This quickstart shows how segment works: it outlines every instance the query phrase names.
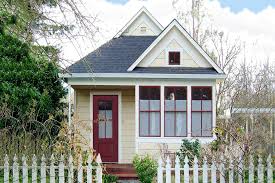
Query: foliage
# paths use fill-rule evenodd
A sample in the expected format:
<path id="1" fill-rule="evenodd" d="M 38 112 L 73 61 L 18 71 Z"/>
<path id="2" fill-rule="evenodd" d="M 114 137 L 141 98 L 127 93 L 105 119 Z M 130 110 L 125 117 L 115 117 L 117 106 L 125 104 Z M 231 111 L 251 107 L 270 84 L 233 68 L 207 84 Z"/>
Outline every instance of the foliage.
<path id="1" fill-rule="evenodd" d="M 184 160 L 187 155 L 188 158 L 190 163 L 193 162 L 195 156 L 197 156 L 197 158 L 199 158 L 201 154 L 201 146 L 199 140 L 192 141 L 184 139 L 183 138 L 182 143 L 180 149 L 177 153 L 177 155 L 179 158 L 182 164 L 184 164 Z"/>
<path id="2" fill-rule="evenodd" d="M 64 115 L 62 111 L 66 104 L 60 100 L 65 97 L 66 93 L 58 76 L 58 67 L 54 62 L 50 62 L 45 58 L 36 56 L 31 54 L 29 45 L 10 35 L 4 34 L 0 34 L 0 101 L 1 105 L 5 104 L 8 111 L 5 115 L 1 116 L 0 123 L 1 128 L 14 125 L 9 119 L 11 117 L 15 118 L 22 122 L 25 122 L 29 120 L 44 121 L 50 118 L 54 118 Z M 56 119 L 61 121 L 61 117 Z"/>
<path id="3" fill-rule="evenodd" d="M 103 183 L 114 183 L 118 181 L 118 177 L 113 175 L 108 174 L 104 174 L 102 178 L 103 178 Z"/>
<path id="4" fill-rule="evenodd" d="M 152 183 L 152 182 L 156 176 L 157 172 L 157 163 L 153 158 L 148 155 L 147 155 L 143 157 L 136 155 L 133 160 L 133 164 L 137 173 L 139 180 L 143 183 Z"/>

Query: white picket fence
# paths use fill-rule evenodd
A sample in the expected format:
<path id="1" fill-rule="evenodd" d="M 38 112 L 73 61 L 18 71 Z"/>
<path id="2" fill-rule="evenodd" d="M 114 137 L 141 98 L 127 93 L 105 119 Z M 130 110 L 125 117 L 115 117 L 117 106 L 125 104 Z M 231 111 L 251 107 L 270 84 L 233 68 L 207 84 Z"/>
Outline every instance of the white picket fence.
<path id="1" fill-rule="evenodd" d="M 16 155 L 13 158 L 12 165 L 9 164 L 9 158 L 6 154 L 4 161 L 4 166 L 1 166 L 1 169 L 4 169 L 4 183 L 9 183 L 11 179 L 13 183 L 18 183 L 20 182 L 25 183 L 29 183 L 29 175 L 31 172 L 31 182 L 35 183 L 39 182 L 44 183 L 48 182 L 53 183 L 66 183 L 64 182 L 72 183 L 76 182 L 81 183 L 86 182 L 91 183 L 93 182 L 102 183 L 102 163 L 101 159 L 100 154 L 96 157 L 96 166 L 92 166 L 92 157 L 90 156 L 88 157 L 87 162 L 85 166 L 83 166 L 82 156 L 78 156 L 78 161 L 75 166 L 73 162 L 73 157 L 70 155 L 67 162 L 64 160 L 64 156 L 59 157 L 58 163 L 52 154 L 49 167 L 46 163 L 46 157 L 42 156 L 40 165 L 39 167 L 37 163 L 37 159 L 35 155 L 33 155 L 32 160 L 32 164 L 28 166 L 26 156 L 22 157 L 21 165 L 19 165 L 19 161 Z M 40 173 L 40 175 L 37 174 Z"/>
<path id="2" fill-rule="evenodd" d="M 244 182 L 244 171 L 248 171 L 248 183 L 254 183 L 254 181 L 261 183 L 267 182 L 268 183 L 273 183 L 273 173 L 274 169 L 272 166 L 272 159 L 270 155 L 267 159 L 267 163 L 265 166 L 262 162 L 262 158 L 260 156 L 258 159 L 257 166 L 254 165 L 252 157 L 250 158 L 248 167 L 244 167 L 243 162 L 241 158 L 237 161 L 237 164 L 230 160 L 227 167 L 222 157 L 219 162 L 212 161 L 209 165 L 206 158 L 203 159 L 203 163 L 201 167 L 199 167 L 197 157 L 194 158 L 193 165 L 191 168 L 189 165 L 189 161 L 187 157 L 185 157 L 183 167 L 181 167 L 179 158 L 176 156 L 174 168 L 171 165 L 171 161 L 168 155 L 166 162 L 163 162 L 162 158 L 159 159 L 158 164 L 157 183 L 169 183 L 173 182 L 178 183 L 190 183 L 188 182 L 198 183 L 200 182 L 207 183 L 209 182 L 214 183 L 218 182 L 223 183 L 227 182 L 232 183 L 238 182 L 240 183 Z M 257 171 L 257 176 L 254 175 Z"/>

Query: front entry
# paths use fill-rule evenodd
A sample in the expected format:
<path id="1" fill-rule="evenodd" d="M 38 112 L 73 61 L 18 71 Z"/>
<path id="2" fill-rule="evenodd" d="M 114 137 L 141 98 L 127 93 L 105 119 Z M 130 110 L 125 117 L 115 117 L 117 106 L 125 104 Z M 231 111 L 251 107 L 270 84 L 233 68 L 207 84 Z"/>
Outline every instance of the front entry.
<path id="1" fill-rule="evenodd" d="M 105 96 L 94 95 L 93 98 L 93 114 L 94 118 L 93 123 L 93 147 L 96 153 L 100 153 L 103 162 L 118 162 L 118 96 L 109 95 Z"/>

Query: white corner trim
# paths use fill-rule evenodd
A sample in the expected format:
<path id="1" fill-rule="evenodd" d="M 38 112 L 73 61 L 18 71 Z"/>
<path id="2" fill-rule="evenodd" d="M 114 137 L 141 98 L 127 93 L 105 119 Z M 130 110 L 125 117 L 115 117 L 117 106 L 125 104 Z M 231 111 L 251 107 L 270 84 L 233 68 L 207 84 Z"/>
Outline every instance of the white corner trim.
<path id="1" fill-rule="evenodd" d="M 211 65 L 215 68 L 218 73 L 222 74 L 224 73 L 220 67 L 210 58 L 208 54 L 206 54 L 204 50 L 199 45 L 179 23 L 175 18 L 164 30 L 153 42 L 141 55 L 127 70 L 128 72 L 133 71 L 133 70 L 143 59 L 160 41 L 173 27 L 179 28 L 178 29 L 191 43 L 200 53 L 209 63 Z"/>
<path id="2" fill-rule="evenodd" d="M 91 91 L 90 94 L 90 111 L 91 131 L 92 129 L 91 138 L 91 146 L 93 149 L 93 96 L 96 95 L 114 95 L 118 96 L 118 163 L 121 163 L 122 161 L 123 156 L 122 155 L 122 127 L 121 129 L 122 123 L 122 102 L 121 98 L 122 96 L 121 91 L 114 91 L 116 92 L 108 91 L 101 91 L 103 92 L 97 91 L 95 92 Z"/>
<path id="3" fill-rule="evenodd" d="M 135 85 L 135 153 L 138 154 L 138 145 L 137 140 L 139 136 L 139 85 Z"/>
<path id="4" fill-rule="evenodd" d="M 143 6 L 130 20 L 118 33 L 114 36 L 116 38 L 120 36 L 137 18 L 143 13 L 145 13 L 156 25 L 160 30 L 163 30 L 163 26 L 159 23 L 147 9 Z"/>

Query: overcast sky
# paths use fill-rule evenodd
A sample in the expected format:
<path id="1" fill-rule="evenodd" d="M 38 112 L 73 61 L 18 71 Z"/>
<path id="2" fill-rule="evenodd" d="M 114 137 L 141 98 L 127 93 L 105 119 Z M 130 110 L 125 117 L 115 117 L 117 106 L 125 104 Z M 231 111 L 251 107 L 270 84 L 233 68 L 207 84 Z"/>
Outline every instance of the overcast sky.
<path id="1" fill-rule="evenodd" d="M 254 60 L 260 61 L 264 61 L 268 58 L 275 62 L 275 0 L 206 0 L 206 5 L 210 13 L 213 22 L 216 27 L 224 31 L 246 43 L 246 54 Z M 142 6 L 145 6 L 162 25 L 166 27 L 172 19 L 176 17 L 175 11 L 172 6 L 172 0 L 82 0 L 91 15 L 97 15 L 99 19 L 98 25 L 101 31 L 100 35 L 97 39 L 97 41 L 94 46 L 84 41 L 79 41 L 79 45 L 77 50 L 69 43 L 61 45 L 63 48 L 63 53 L 66 58 L 75 61 L 87 54 L 97 47 L 113 37 L 131 18 Z"/>

